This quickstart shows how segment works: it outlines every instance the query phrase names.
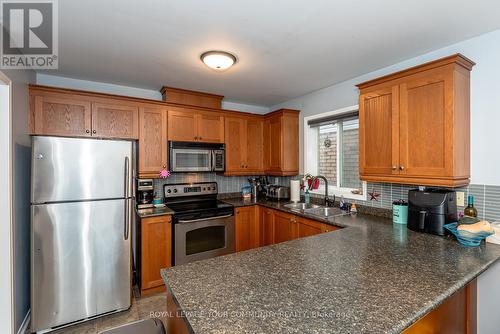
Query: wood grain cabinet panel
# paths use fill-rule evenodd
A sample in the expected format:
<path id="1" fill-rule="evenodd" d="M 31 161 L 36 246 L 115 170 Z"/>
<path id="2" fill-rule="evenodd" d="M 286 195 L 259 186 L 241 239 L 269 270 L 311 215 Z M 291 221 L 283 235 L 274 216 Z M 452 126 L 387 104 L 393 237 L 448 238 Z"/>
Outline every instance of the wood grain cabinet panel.
<path id="1" fill-rule="evenodd" d="M 263 123 L 262 119 L 258 118 L 247 118 L 246 123 L 246 140 L 245 144 L 246 148 L 246 171 L 254 175 L 263 173 Z"/>
<path id="2" fill-rule="evenodd" d="M 172 265 L 171 260 L 172 239 L 171 216 L 161 216 L 141 219 L 141 229 L 140 248 L 141 254 L 140 281 L 140 286 L 141 294 L 148 293 L 148 290 L 155 292 L 164 289 L 164 283 L 159 272 L 163 268 L 167 268 Z"/>
<path id="3" fill-rule="evenodd" d="M 198 112 L 196 116 L 196 125 L 197 131 L 198 141 L 212 143 L 224 143 L 224 118 L 221 114 L 213 112 L 212 113 Z"/>
<path id="4" fill-rule="evenodd" d="M 133 139 L 138 139 L 138 107 L 126 105 L 106 103 L 92 103 L 92 135 L 98 137 L 114 138 Z"/>
<path id="5" fill-rule="evenodd" d="M 167 139 L 167 110 L 164 108 L 142 106 L 139 110 L 139 131 L 138 154 L 138 171 L 139 177 L 157 177 L 161 169 L 167 166 L 167 152 L 168 148 Z"/>
<path id="6" fill-rule="evenodd" d="M 261 246 L 265 246 L 274 244 L 274 211 L 271 209 L 260 207 L 260 218 L 261 240 Z"/>
<path id="7" fill-rule="evenodd" d="M 278 211 L 274 211 L 274 243 L 278 243 L 287 241 L 295 239 L 298 237 L 297 225 L 296 220 L 296 216 Z"/>
<path id="8" fill-rule="evenodd" d="M 265 173 L 269 175 L 285 176 L 288 175 L 297 175 L 299 171 L 299 125 L 298 110 L 281 109 L 266 116 L 264 123 L 263 134 L 264 141 L 263 154 L 263 161 Z"/>
<path id="9" fill-rule="evenodd" d="M 226 162 L 226 168 L 225 175 L 258 175 L 263 173 L 263 121 L 258 118 L 243 116 L 227 116 L 225 120 Z"/>
<path id="10" fill-rule="evenodd" d="M 187 141 L 189 142 L 197 140 L 196 125 L 196 115 L 195 111 L 191 110 L 168 110 L 168 140 L 173 141 Z"/>
<path id="11" fill-rule="evenodd" d="M 450 94 L 453 90 L 452 84 L 452 72 L 432 70 L 408 77 L 406 82 L 400 84 L 400 175 L 445 177 L 452 174 L 453 150 L 452 144 L 453 132 L 453 100 Z"/>
<path id="12" fill-rule="evenodd" d="M 168 139 L 172 141 L 198 142 L 219 143 L 224 143 L 224 118 L 222 113 L 212 112 L 205 112 L 194 109 L 184 108 L 176 108 L 174 109 L 169 109 L 168 116 Z"/>
<path id="13" fill-rule="evenodd" d="M 315 235 L 320 234 L 324 232 L 324 228 L 322 223 L 317 222 L 299 217 L 297 220 L 298 225 L 297 226 L 298 238 L 306 237 Z"/>
<path id="14" fill-rule="evenodd" d="M 34 110 L 32 116 L 34 120 L 32 125 L 34 134 L 46 135 L 75 136 L 83 136 L 81 137 L 91 136 L 91 105 L 89 101 L 67 98 L 56 95 L 52 96 L 33 96 L 33 104 Z"/>
<path id="15" fill-rule="evenodd" d="M 247 144 L 246 121 L 244 117 L 225 117 L 226 157 L 226 175 L 238 174 L 245 171 L 245 167 L 247 154 Z"/>
<path id="16" fill-rule="evenodd" d="M 256 248 L 260 246 L 260 229 L 258 217 L 257 213 L 258 209 L 256 206 L 250 206 L 244 207 L 236 208 L 235 212 L 236 216 L 235 221 L 235 234 L 236 244 L 235 244 L 237 252 L 251 249 Z"/>
<path id="17" fill-rule="evenodd" d="M 455 187 L 468 185 L 470 176 L 470 72 L 474 63 L 460 54 L 457 54 L 399 72 L 358 85 L 360 89 L 359 106 L 359 133 L 360 143 L 359 154 L 361 179 L 367 181 Z"/>
<path id="18" fill-rule="evenodd" d="M 359 150 L 360 160 L 360 173 L 364 175 L 373 174 L 381 174 L 385 175 L 398 174 L 399 152 L 399 89 L 397 85 L 390 83 L 373 87 L 370 91 L 363 93 L 360 97 L 359 108 L 360 106 L 359 121 L 359 136 L 360 146 Z"/>

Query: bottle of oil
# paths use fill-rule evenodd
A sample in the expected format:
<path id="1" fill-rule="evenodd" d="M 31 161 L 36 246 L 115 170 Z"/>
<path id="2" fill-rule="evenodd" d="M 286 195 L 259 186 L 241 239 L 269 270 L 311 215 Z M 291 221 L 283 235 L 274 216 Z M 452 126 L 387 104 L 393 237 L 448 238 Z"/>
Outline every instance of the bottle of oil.
<path id="1" fill-rule="evenodd" d="M 473 217 L 477 217 L 477 210 L 474 206 L 473 201 L 474 203 L 474 199 L 472 195 L 469 195 L 468 198 L 468 205 L 464 210 L 464 215 L 466 216 Z"/>

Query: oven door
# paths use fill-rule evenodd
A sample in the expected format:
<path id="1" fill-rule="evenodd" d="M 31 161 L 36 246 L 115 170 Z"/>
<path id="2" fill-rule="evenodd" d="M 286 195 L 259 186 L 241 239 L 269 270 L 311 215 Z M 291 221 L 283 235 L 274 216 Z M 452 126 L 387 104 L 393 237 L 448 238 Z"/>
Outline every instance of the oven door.
<path id="1" fill-rule="evenodd" d="M 190 220 L 179 219 L 175 225 L 174 232 L 174 261 L 175 265 L 179 265 L 199 260 L 210 258 L 235 252 L 235 240 L 234 215 L 224 215 L 226 216 L 213 217 Z"/>
<path id="2" fill-rule="evenodd" d="M 207 172 L 212 171 L 212 151 L 207 149 L 180 149 L 172 148 L 170 152 L 172 172 Z"/>

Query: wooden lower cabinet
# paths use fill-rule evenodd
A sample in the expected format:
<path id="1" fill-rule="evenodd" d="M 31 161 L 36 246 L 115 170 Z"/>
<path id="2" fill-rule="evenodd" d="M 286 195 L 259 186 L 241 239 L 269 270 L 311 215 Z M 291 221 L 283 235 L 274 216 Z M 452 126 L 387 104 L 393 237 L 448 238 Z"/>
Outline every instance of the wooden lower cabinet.
<path id="1" fill-rule="evenodd" d="M 235 221 L 235 246 L 237 252 L 251 249 L 256 248 L 260 246 L 260 229 L 258 215 L 258 206 L 248 206 L 244 207 L 236 208 L 235 213 L 236 216 Z"/>
<path id="2" fill-rule="evenodd" d="M 287 241 L 295 239 L 298 237 L 296 221 L 296 216 L 291 214 L 284 213 L 279 211 L 274 211 L 274 243 L 278 243 Z"/>
<path id="3" fill-rule="evenodd" d="M 261 238 L 261 246 L 266 246 L 274 244 L 274 213 L 272 209 L 261 207 L 259 207 Z"/>
<path id="4" fill-rule="evenodd" d="M 171 267 L 171 262 L 172 256 L 171 252 L 172 246 L 172 235 L 171 216 L 158 216 L 158 217 L 141 218 L 139 243 L 141 244 L 138 248 L 140 251 L 140 265 L 138 268 L 139 284 L 141 295 L 163 291 L 165 290 L 165 286 L 160 274 L 160 269 Z"/>
<path id="5" fill-rule="evenodd" d="M 473 280 L 463 288 L 456 292 L 435 309 L 425 315 L 401 333 L 405 334 L 454 334 L 458 333 L 471 334 L 477 334 L 477 281 Z"/>

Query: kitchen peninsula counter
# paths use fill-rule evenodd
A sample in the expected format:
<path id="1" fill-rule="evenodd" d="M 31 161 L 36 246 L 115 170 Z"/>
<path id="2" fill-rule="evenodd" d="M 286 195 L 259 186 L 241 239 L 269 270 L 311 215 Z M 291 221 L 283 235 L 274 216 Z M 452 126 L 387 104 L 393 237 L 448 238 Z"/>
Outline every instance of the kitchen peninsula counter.
<path id="1" fill-rule="evenodd" d="M 475 278 L 500 258 L 500 246 L 483 243 L 479 248 L 464 248 L 452 239 L 409 231 L 405 226 L 393 226 L 387 219 L 358 214 L 330 218 L 327 222 L 344 228 L 331 232 L 166 269 L 161 271 L 170 299 L 170 305 L 183 312 L 184 318 L 179 318 L 189 333 L 400 333 L 447 300 L 452 295 L 456 296 L 471 284 L 475 289 Z M 269 203 L 253 203 L 284 210 L 283 204 Z"/>

